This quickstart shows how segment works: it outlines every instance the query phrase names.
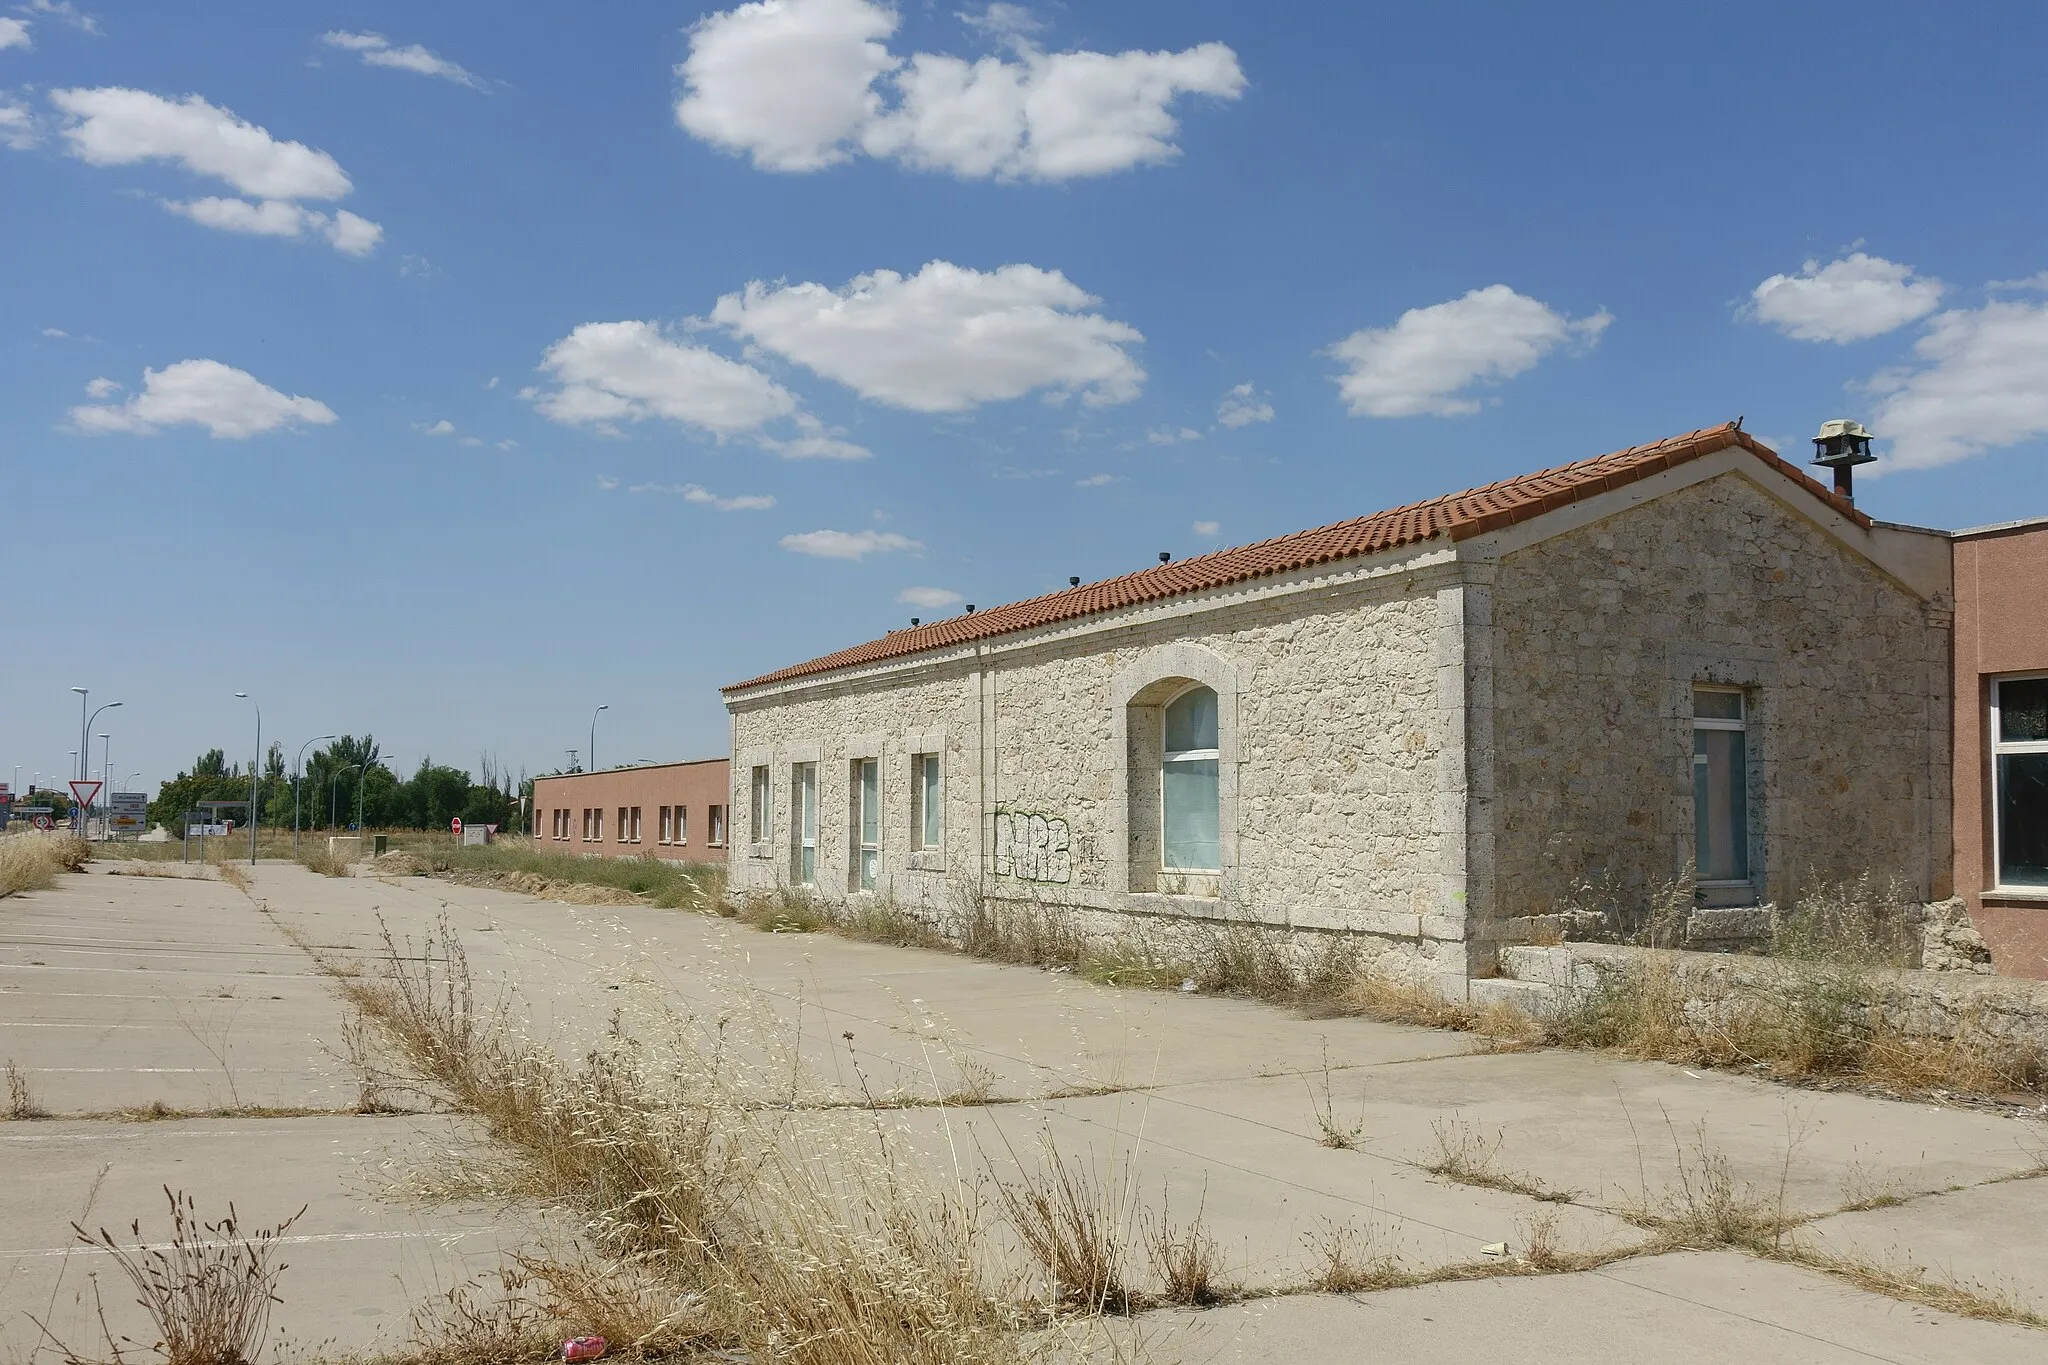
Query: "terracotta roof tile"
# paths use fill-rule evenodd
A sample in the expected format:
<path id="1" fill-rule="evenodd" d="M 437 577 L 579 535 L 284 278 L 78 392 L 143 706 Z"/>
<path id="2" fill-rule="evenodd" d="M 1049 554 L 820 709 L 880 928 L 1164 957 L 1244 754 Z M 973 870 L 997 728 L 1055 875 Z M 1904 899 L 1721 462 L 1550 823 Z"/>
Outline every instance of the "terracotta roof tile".
<path id="1" fill-rule="evenodd" d="M 1731 423 L 1363 517 L 1200 556 L 994 608 L 891 632 L 882 638 L 723 688 L 731 692 L 959 645 L 1442 538 L 1457 541 L 1488 533 L 1631 483 L 1732 445 L 1741 447 L 1863 527 L 1871 525 L 1866 515 Z"/>

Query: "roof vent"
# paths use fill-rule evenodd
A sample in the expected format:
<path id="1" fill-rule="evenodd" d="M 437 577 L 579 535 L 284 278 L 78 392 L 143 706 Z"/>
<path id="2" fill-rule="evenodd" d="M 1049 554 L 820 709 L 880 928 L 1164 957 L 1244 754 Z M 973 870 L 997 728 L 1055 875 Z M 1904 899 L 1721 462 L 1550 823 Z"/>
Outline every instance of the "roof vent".
<path id="1" fill-rule="evenodd" d="M 1070 587 L 1078 587 L 1081 581 L 1078 576 L 1070 576 L 1068 580 Z"/>
<path id="2" fill-rule="evenodd" d="M 1874 462 L 1876 458 L 1870 451 L 1873 435 L 1858 422 L 1847 419 L 1832 419 L 1823 423 L 1813 441 L 1816 451 L 1812 464 L 1832 468 L 1834 472 L 1834 492 L 1846 500 L 1853 501 L 1853 469 L 1858 465 Z"/>
<path id="3" fill-rule="evenodd" d="M 1171 552 L 1163 551 L 1158 553 L 1158 559 L 1161 564 L 1165 564 L 1170 562 L 1172 558 Z"/>
<path id="4" fill-rule="evenodd" d="M 915 627 L 920 625 L 920 618 L 912 617 L 910 620 L 911 627 Z"/>
<path id="5" fill-rule="evenodd" d="M 965 604 L 965 613 L 970 614 L 974 613 L 976 609 L 975 604 Z"/>

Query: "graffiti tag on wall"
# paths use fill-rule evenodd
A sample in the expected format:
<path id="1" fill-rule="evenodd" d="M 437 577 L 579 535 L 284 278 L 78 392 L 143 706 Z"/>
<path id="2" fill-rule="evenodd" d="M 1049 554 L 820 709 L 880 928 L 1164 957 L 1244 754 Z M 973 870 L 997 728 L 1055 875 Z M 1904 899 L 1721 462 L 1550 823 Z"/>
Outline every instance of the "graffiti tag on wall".
<path id="1" fill-rule="evenodd" d="M 1072 873 L 1069 825 L 1065 820 L 1026 812 L 996 812 L 995 817 L 995 873 L 1000 876 L 1011 876 L 1028 881 L 1065 884 L 1070 881 Z"/>

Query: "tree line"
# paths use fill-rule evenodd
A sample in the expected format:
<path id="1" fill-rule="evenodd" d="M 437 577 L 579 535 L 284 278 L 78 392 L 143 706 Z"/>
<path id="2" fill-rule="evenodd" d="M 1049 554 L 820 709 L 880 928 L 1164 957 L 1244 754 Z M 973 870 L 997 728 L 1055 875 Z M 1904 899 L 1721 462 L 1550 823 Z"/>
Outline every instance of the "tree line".
<path id="1" fill-rule="evenodd" d="M 358 825 L 369 828 L 444 828 L 457 816 L 467 825 L 495 824 L 507 832 L 519 828 L 522 796 L 531 797 L 530 779 L 515 780 L 485 757 L 477 774 L 424 758 L 410 777 L 402 777 L 386 763 L 373 736 L 344 736 L 308 754 L 296 791 L 298 827 L 311 830 L 347 829 Z M 223 749 L 214 748 L 199 756 L 190 769 L 163 783 L 148 810 L 148 820 L 177 834 L 184 813 L 196 811 L 208 800 L 248 802 L 253 778 L 246 765 L 228 763 Z M 255 786 L 263 825 L 287 829 L 294 826 L 294 782 L 282 744 L 271 744 Z M 246 820 L 243 808 L 229 808 L 222 813 L 242 825 Z"/>

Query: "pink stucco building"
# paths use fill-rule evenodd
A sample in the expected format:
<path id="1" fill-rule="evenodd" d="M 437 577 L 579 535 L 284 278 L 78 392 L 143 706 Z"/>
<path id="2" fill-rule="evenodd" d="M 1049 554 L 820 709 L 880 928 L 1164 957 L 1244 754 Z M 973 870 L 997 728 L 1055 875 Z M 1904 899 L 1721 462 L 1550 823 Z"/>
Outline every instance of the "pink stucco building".
<path id="1" fill-rule="evenodd" d="M 533 835 L 542 847 L 558 851 L 612 857 L 652 856 L 675 861 L 723 863 L 726 859 L 728 759 L 717 758 L 542 777 L 535 780 Z"/>
<path id="2" fill-rule="evenodd" d="M 2048 517 L 1954 533 L 1953 544 L 1956 603 L 1954 744 L 1955 894 L 1964 898 L 2001 974 L 2048 979 Z"/>

